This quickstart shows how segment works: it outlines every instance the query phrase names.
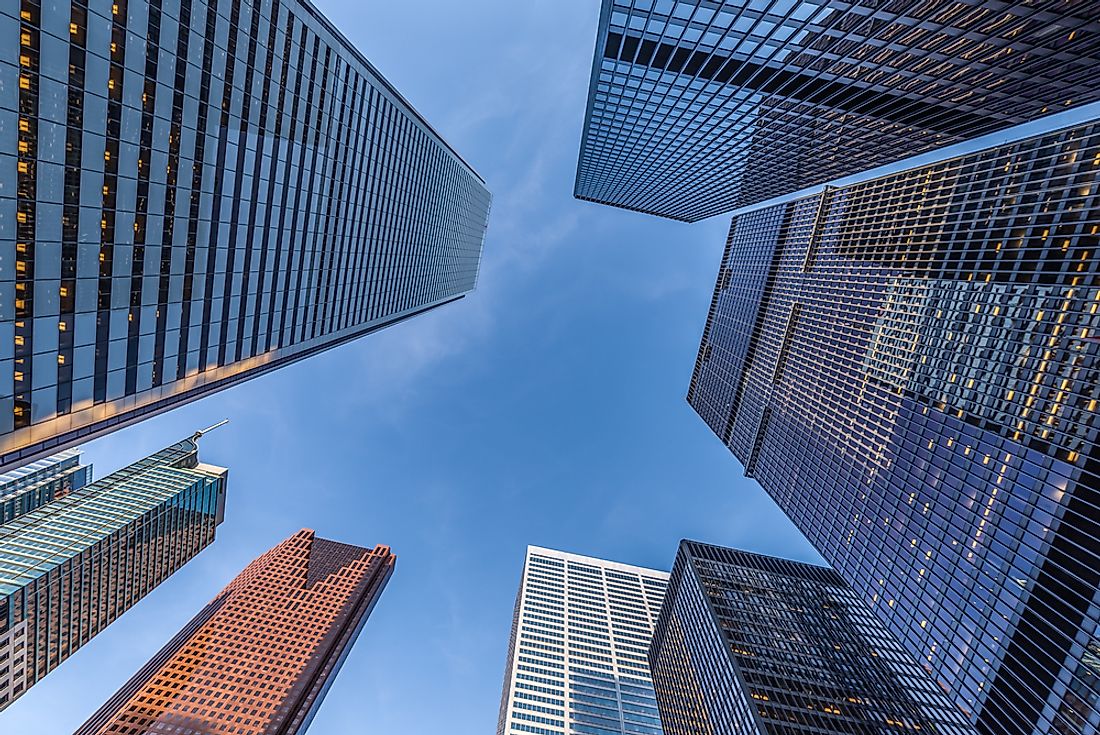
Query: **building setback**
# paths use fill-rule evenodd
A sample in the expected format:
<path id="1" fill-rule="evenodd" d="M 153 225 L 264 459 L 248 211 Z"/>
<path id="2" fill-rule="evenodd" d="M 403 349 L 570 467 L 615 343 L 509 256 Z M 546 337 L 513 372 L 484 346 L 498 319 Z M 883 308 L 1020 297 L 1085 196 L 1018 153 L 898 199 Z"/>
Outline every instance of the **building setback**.
<path id="1" fill-rule="evenodd" d="M 686 221 L 699 220 L 1100 99 L 1100 77 L 1093 71 L 1100 58 L 1100 22 L 1094 0 L 1042 0 L 1024 3 L 926 0 L 736 0 L 603 0 L 575 187 L 578 198 Z"/>
<path id="2" fill-rule="evenodd" d="M 70 449 L 11 471 L 0 476 L 0 525 L 81 488 L 91 480 L 91 466 L 80 464 L 80 450 Z"/>
<path id="3" fill-rule="evenodd" d="M 77 735 L 135 735 L 139 733 L 201 733 L 205 735 L 295 735 L 305 732 L 394 569 L 396 558 L 387 547 L 363 548 L 317 538 L 312 530 L 301 530 L 255 560 L 77 731 Z"/>
<path id="4" fill-rule="evenodd" d="M 668 573 L 537 547 L 529 546 L 515 609 L 497 730 L 498 735 L 529 733 L 536 735 L 662 735 L 646 654 L 668 580 Z"/>
<path id="5" fill-rule="evenodd" d="M 491 198 L 481 178 L 307 0 L 73 0 L 61 3 L 15 0 L 0 7 L 0 250 L 0 468 L 8 469 L 364 335 L 460 297 L 475 287 Z"/>
<path id="6" fill-rule="evenodd" d="M 0 526 L 0 711 L 8 706 L 212 542 L 223 519 L 227 470 L 199 462 L 197 442 L 203 432 L 197 434 Z"/>
<path id="7" fill-rule="evenodd" d="M 1095 653 L 1100 632 L 1100 451 L 1097 440 L 1100 387 L 1100 257 L 1100 124 L 1090 122 L 953 159 L 747 212 L 733 220 L 687 400 L 835 569 L 871 604 L 887 626 L 966 710 L 984 734 L 1091 733 L 1100 721 Z"/>
<path id="8" fill-rule="evenodd" d="M 665 735 L 805 735 L 882 735 L 893 732 L 926 732 L 944 735 L 970 735 L 973 728 L 916 661 L 884 628 L 868 607 L 835 571 L 826 568 L 683 540 L 678 553 L 650 651 L 651 667 Z"/>

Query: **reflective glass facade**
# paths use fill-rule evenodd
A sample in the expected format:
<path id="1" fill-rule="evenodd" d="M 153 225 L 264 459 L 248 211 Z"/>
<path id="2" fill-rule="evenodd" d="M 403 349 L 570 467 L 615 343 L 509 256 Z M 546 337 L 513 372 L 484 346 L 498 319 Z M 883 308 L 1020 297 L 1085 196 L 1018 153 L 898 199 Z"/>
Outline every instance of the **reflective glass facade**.
<path id="1" fill-rule="evenodd" d="M 30 463 L 0 476 L 0 525 L 18 516 L 31 511 L 84 486 L 91 478 L 91 466 L 80 464 L 80 450 L 71 449 L 38 461 Z"/>
<path id="2" fill-rule="evenodd" d="M 528 548 L 514 616 L 497 731 L 498 735 L 529 733 L 539 735 L 662 735 L 647 659 L 648 648 L 667 583 L 668 573 L 532 546 Z"/>
<path id="3" fill-rule="evenodd" d="M 482 180 L 335 29 L 306 0 L 72 0 L 61 2 L 14 0 L 0 5 L 0 468 L 8 468 L 360 336 L 457 298 L 475 287 L 490 198 Z"/>
<path id="4" fill-rule="evenodd" d="M 1100 24 L 1095 0 L 1038 0 L 1024 3 L 956 0 L 603 0 L 575 191 L 576 197 L 690 222 L 826 182 L 1100 98 Z"/>
<path id="5" fill-rule="evenodd" d="M 687 400 L 818 549 L 987 734 L 1094 733 L 1100 724 L 1093 663 L 1100 619 L 1100 456 L 1097 410 L 1100 392 L 1100 123 L 1089 123 L 742 214 L 733 221 Z"/>
<path id="6" fill-rule="evenodd" d="M 392 573 L 396 558 L 387 547 L 363 548 L 317 538 L 312 530 L 302 530 L 255 560 L 80 729 L 76 735 L 297 735 L 305 732 Z"/>
<path id="7" fill-rule="evenodd" d="M 680 546 L 649 654 L 665 735 L 824 735 L 828 733 L 859 735 L 916 732 L 964 735 L 974 732 L 962 714 L 836 572 L 826 568 L 687 541 Z"/>
<path id="8" fill-rule="evenodd" d="M 222 521 L 227 470 L 198 462 L 197 434 L 0 526 L 0 710 L 9 705 L 213 541 L 216 527 Z"/>

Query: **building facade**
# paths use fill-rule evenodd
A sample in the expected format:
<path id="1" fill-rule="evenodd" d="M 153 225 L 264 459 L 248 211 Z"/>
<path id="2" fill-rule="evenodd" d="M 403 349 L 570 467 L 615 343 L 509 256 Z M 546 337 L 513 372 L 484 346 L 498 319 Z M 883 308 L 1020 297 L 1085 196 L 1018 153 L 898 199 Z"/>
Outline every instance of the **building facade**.
<path id="1" fill-rule="evenodd" d="M 888 627 L 967 711 L 984 734 L 1095 733 L 1100 724 L 1095 658 L 1100 622 L 1100 457 L 1097 408 L 1100 397 L 1100 124 L 1088 123 L 750 212 L 734 218 L 687 400 L 829 562 L 873 607 Z"/>
<path id="2" fill-rule="evenodd" d="M 387 547 L 363 548 L 317 538 L 312 530 L 302 530 L 255 560 L 206 607 L 78 731 L 77 735 L 135 735 L 139 733 L 200 733 L 204 735 L 297 735 L 305 732 L 392 573 L 396 559 Z"/>
<path id="3" fill-rule="evenodd" d="M 970 724 L 914 659 L 884 628 L 868 607 L 835 571 L 822 567 L 688 541 L 681 542 L 649 655 L 665 735 L 800 735 L 882 735 L 893 732 L 926 732 L 944 735 L 973 735 Z"/>
<path id="4" fill-rule="evenodd" d="M 71 448 L 45 459 L 30 463 L 0 476 L 0 526 L 11 520 L 81 488 L 91 480 L 92 469 L 90 465 L 82 465 L 80 461 L 81 451 Z"/>
<path id="5" fill-rule="evenodd" d="M 73 0 L 57 3 L 17 0 L 0 6 L 0 302 L 0 470 L 13 467 L 321 351 L 459 298 L 475 287 L 491 197 L 477 174 L 307 0 Z"/>
<path id="6" fill-rule="evenodd" d="M 227 470 L 199 462 L 197 441 L 203 432 L 197 434 L 0 526 L 0 711 L 8 706 L 212 542 L 218 525 L 223 521 Z"/>
<path id="7" fill-rule="evenodd" d="M 520 589 L 517 596 L 498 723 L 497 735 L 528 733 L 538 735 L 662 735 L 647 658 L 651 637 L 667 585 L 668 573 L 543 548 L 530 546 L 527 551 Z"/>
<path id="8" fill-rule="evenodd" d="M 603 0 L 575 188 L 577 198 L 691 222 L 847 176 L 1100 98 L 1100 78 L 1092 71 L 1100 58 L 1100 28 L 1093 0 L 1047 0 L 1025 3 L 888 0 L 737 0 Z"/>

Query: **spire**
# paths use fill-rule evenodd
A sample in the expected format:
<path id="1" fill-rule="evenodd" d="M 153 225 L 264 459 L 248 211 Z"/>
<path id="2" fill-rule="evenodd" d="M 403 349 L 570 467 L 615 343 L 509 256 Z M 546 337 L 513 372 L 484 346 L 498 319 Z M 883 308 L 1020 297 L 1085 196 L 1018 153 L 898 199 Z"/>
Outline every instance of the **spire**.
<path id="1" fill-rule="evenodd" d="M 196 441 L 206 434 L 228 423 L 230 419 L 223 419 L 223 420 L 207 428 L 196 431 L 193 436 L 192 439 Z"/>

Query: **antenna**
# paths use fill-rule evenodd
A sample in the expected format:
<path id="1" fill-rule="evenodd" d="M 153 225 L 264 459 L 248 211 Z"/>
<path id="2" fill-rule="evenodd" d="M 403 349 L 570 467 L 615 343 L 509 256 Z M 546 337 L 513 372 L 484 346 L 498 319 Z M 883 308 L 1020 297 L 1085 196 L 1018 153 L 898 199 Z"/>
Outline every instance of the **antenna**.
<path id="1" fill-rule="evenodd" d="M 196 431 L 192 438 L 193 440 L 197 440 L 206 434 L 228 423 L 230 419 L 223 419 L 223 420 L 207 428 Z"/>

